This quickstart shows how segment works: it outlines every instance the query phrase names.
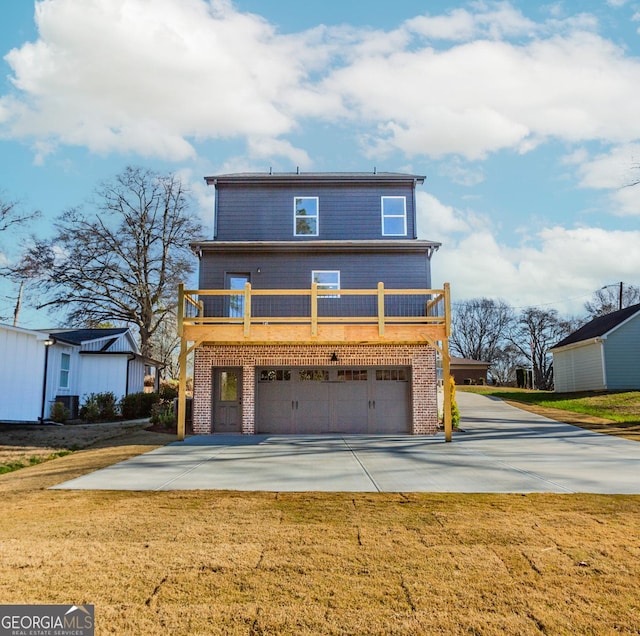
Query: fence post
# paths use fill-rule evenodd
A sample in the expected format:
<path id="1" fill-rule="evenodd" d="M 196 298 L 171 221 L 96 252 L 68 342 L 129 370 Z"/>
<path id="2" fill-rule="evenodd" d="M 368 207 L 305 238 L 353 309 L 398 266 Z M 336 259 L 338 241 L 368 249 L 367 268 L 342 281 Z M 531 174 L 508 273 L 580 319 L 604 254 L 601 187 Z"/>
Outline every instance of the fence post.
<path id="1" fill-rule="evenodd" d="M 379 281 L 377 288 L 378 310 L 378 320 L 379 336 L 383 336 L 385 331 L 385 300 L 384 283 Z"/>
<path id="2" fill-rule="evenodd" d="M 311 305 L 310 309 L 311 313 L 311 333 L 312 337 L 317 336 L 318 330 L 318 296 L 317 292 L 318 290 L 318 286 L 317 282 L 312 282 L 311 291 Z"/>
<path id="3" fill-rule="evenodd" d="M 251 285 L 248 281 L 246 284 L 245 282 L 244 297 L 244 336 L 247 337 L 250 335 L 251 317 Z"/>

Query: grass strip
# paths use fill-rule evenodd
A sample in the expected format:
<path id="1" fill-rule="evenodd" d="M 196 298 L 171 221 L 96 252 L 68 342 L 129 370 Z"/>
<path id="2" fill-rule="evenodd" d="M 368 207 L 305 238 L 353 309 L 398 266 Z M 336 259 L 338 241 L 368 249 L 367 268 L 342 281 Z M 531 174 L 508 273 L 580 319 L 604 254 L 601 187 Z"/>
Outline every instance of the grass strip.
<path id="1" fill-rule="evenodd" d="M 32 456 L 28 459 L 24 461 L 16 461 L 0 464 L 0 474 L 5 474 L 30 466 L 38 465 L 38 464 L 71 454 L 74 451 L 70 450 L 62 450 L 46 456 Z"/>
<path id="2" fill-rule="evenodd" d="M 480 393 L 508 401 L 519 402 L 525 404 L 559 409 L 588 415 L 616 422 L 635 423 L 640 423 L 640 391 L 598 392 L 563 393 L 499 387 L 458 387 L 459 390 Z"/>

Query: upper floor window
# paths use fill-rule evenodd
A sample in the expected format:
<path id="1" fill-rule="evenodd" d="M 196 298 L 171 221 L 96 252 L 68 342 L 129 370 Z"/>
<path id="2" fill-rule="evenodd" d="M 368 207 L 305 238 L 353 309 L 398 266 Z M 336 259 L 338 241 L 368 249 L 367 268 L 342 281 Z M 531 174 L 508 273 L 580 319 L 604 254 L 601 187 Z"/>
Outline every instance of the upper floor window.
<path id="1" fill-rule="evenodd" d="M 312 273 L 312 282 L 317 283 L 318 291 L 335 290 L 340 290 L 340 271 L 334 270 L 314 270 Z M 339 298 L 339 295 L 335 294 L 323 294 L 321 298 Z"/>
<path id="2" fill-rule="evenodd" d="M 296 197 L 294 200 L 294 236 L 318 236 L 319 211 L 319 202 L 318 197 Z"/>
<path id="3" fill-rule="evenodd" d="M 60 369 L 59 384 L 59 388 L 69 388 L 69 380 L 70 370 L 71 358 L 70 354 L 66 353 L 61 353 Z"/>
<path id="4" fill-rule="evenodd" d="M 402 196 L 382 196 L 382 232 L 383 236 L 406 236 L 407 232 L 406 207 L 406 197 Z"/>

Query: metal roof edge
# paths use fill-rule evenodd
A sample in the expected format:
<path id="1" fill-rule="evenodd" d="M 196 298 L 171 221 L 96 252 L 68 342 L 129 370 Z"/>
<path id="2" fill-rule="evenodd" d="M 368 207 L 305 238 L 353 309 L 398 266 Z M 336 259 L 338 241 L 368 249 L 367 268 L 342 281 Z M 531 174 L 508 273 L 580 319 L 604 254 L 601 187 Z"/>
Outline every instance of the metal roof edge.
<path id="1" fill-rule="evenodd" d="M 259 184 L 279 182 L 284 183 L 290 182 L 295 183 L 306 182 L 347 183 L 368 182 L 372 183 L 389 182 L 416 182 L 422 184 L 426 179 L 426 175 L 417 175 L 405 173 L 383 172 L 302 172 L 280 173 L 236 173 L 205 176 L 204 179 L 207 185 L 216 185 L 220 183 L 233 184 L 250 183 Z"/>
<path id="2" fill-rule="evenodd" d="M 361 251 L 367 250 L 382 251 L 422 251 L 440 247 L 442 243 L 435 241 L 411 239 L 407 240 L 331 241 L 317 241 L 313 240 L 293 241 L 218 241 L 212 240 L 194 242 L 190 244 L 192 250 L 198 252 L 223 251 L 294 251 L 311 249 L 325 251 L 340 251 L 344 250 Z"/>
<path id="3" fill-rule="evenodd" d="M 555 347 L 550 348 L 549 352 L 553 353 L 557 352 L 561 352 L 586 346 L 602 342 L 606 339 L 606 334 L 601 336 L 596 336 L 585 340 L 581 340 L 576 342 L 570 343 L 566 345 Z"/>

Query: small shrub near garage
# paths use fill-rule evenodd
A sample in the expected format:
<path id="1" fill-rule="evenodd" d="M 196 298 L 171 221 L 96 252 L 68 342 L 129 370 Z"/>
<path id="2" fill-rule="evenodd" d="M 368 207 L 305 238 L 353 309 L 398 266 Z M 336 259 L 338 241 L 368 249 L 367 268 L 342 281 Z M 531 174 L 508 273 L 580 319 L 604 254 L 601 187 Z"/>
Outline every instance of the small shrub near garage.
<path id="1" fill-rule="evenodd" d="M 173 403 L 158 403 L 153 406 L 150 420 L 152 424 L 158 425 L 167 428 L 175 427 L 176 421 L 176 417 L 173 406 Z"/>
<path id="2" fill-rule="evenodd" d="M 49 419 L 57 423 L 62 424 L 67 421 L 70 417 L 70 410 L 66 408 L 63 402 L 57 401 L 52 405 L 50 414 Z"/>
<path id="3" fill-rule="evenodd" d="M 161 399 L 159 393 L 150 393 L 140 392 L 138 393 L 133 393 L 123 397 L 120 402 L 120 411 L 124 419 L 137 419 L 150 417 L 152 414 L 152 409 Z"/>
<path id="4" fill-rule="evenodd" d="M 92 393 L 85 397 L 84 402 L 80 408 L 79 413 L 80 418 L 87 422 L 111 421 L 119 419 L 119 411 L 117 401 L 115 395 L 111 392 L 106 392 L 102 393 Z"/>

